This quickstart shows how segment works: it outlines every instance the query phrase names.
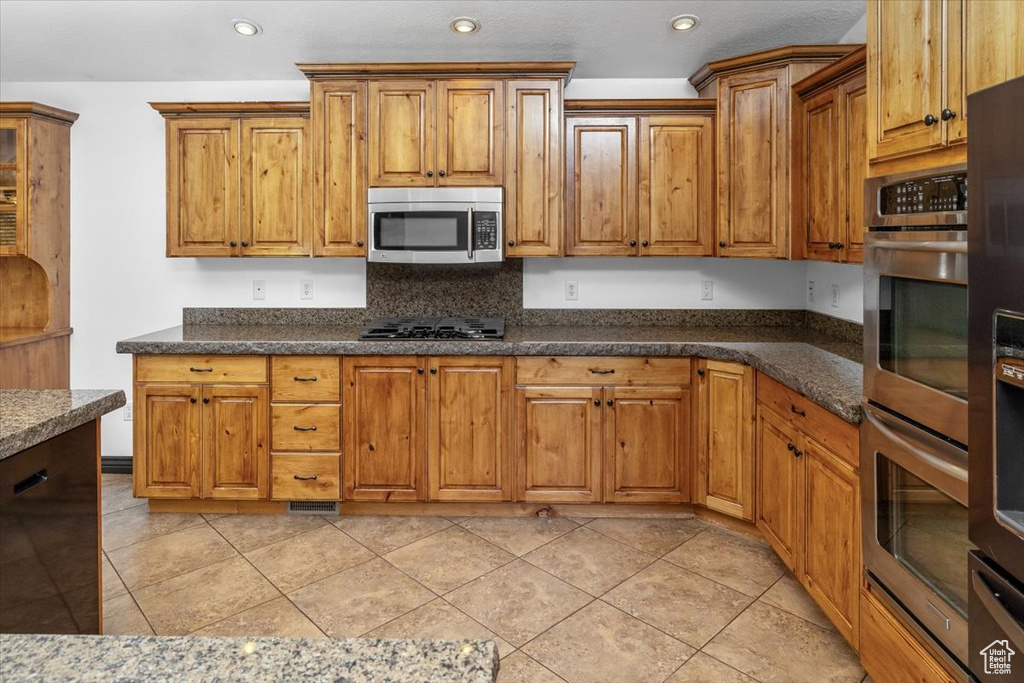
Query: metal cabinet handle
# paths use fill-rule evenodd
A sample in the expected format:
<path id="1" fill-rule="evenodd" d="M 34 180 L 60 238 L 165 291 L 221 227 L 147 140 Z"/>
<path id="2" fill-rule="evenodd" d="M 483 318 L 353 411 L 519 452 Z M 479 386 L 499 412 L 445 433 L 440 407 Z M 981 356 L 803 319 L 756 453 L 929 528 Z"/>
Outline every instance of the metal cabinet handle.
<path id="1" fill-rule="evenodd" d="M 315 425 L 308 427 L 301 427 L 296 425 L 292 427 L 295 431 L 304 432 L 308 432 L 312 431 L 313 432 L 317 431 L 317 426 Z"/>
<path id="2" fill-rule="evenodd" d="M 719 241 L 718 246 L 723 248 L 727 246 L 727 243 L 724 241 Z"/>
<path id="3" fill-rule="evenodd" d="M 426 175 L 429 179 L 429 177 L 433 177 L 433 172 L 432 170 L 428 170 L 426 173 Z"/>
<path id="4" fill-rule="evenodd" d="M 844 243 L 839 242 L 837 243 L 836 244 L 836 249 L 841 250 L 845 248 L 845 247 Z"/>
<path id="5" fill-rule="evenodd" d="M 703 377 L 705 374 L 705 370 L 703 369 L 698 369 L 697 372 L 698 376 Z"/>
<path id="6" fill-rule="evenodd" d="M 317 382 L 317 376 L 308 377 L 304 377 L 294 376 L 294 381 L 299 382 Z"/>
<path id="7" fill-rule="evenodd" d="M 420 367 L 417 368 L 417 373 L 421 375 L 424 374 L 424 368 Z"/>
<path id="8" fill-rule="evenodd" d="M 793 453 L 795 457 L 799 457 L 803 455 L 803 451 L 799 449 L 794 449 Z"/>
<path id="9" fill-rule="evenodd" d="M 599 400 L 594 400 L 594 404 L 597 408 L 598 407 L 601 405 L 601 401 Z"/>
<path id="10" fill-rule="evenodd" d="M 432 375 L 436 375 L 438 371 L 437 372 L 437 368 L 432 368 L 431 367 L 430 372 Z"/>
<path id="11" fill-rule="evenodd" d="M 510 240 L 507 242 L 507 246 L 511 247 L 515 246 L 515 242 L 514 240 Z"/>
<path id="12" fill-rule="evenodd" d="M 238 246 L 237 245 L 236 241 L 230 241 L 229 244 L 232 247 Z"/>
<path id="13" fill-rule="evenodd" d="M 634 247 L 635 247 L 637 243 L 636 240 L 630 240 L 629 245 L 629 246 Z"/>
<path id="14" fill-rule="evenodd" d="M 926 114 L 923 119 L 924 124 L 929 127 L 933 125 L 939 121 L 934 115 L 930 114 Z"/>
<path id="15" fill-rule="evenodd" d="M 648 247 L 649 245 L 649 241 L 647 240 L 643 240 L 641 244 L 644 247 Z"/>
<path id="16" fill-rule="evenodd" d="M 795 405 L 791 404 L 791 412 L 795 414 L 799 415 L 802 417 L 806 417 L 806 410 L 802 410 L 798 409 Z"/>
<path id="17" fill-rule="evenodd" d="M 193 404 L 197 403 L 197 399 L 194 397 L 192 397 L 189 399 L 191 404 Z"/>
<path id="18" fill-rule="evenodd" d="M 956 117 L 956 112 L 951 110 L 948 108 L 944 108 L 940 113 L 941 121 L 948 121 Z"/>
<path id="19" fill-rule="evenodd" d="M 203 372 L 213 372 L 213 368 L 212 367 L 208 368 L 200 368 L 190 367 L 189 370 L 196 373 Z"/>
<path id="20" fill-rule="evenodd" d="M 19 496 L 31 489 L 47 481 L 48 479 L 48 472 L 45 468 L 23 480 L 13 485 L 14 496 Z"/>
<path id="21" fill-rule="evenodd" d="M 612 374 L 616 373 L 614 369 L 603 370 L 595 369 L 589 369 L 589 373 L 600 375 Z"/>
<path id="22" fill-rule="evenodd" d="M 305 477 L 298 475 L 293 475 L 295 480 L 304 481 L 314 481 L 318 479 L 318 475 L 314 475 L 309 476 Z"/>
<path id="23" fill-rule="evenodd" d="M 828 245 L 829 249 L 836 249 L 837 247 L 837 243 L 835 242 L 829 242 Z"/>
<path id="24" fill-rule="evenodd" d="M 612 399 L 608 399 L 606 403 L 606 405 L 610 407 L 614 405 L 613 401 Z"/>
<path id="25" fill-rule="evenodd" d="M 359 247 L 363 247 L 364 245 L 364 241 L 360 240 L 359 239 L 356 243 L 356 246 Z"/>
<path id="26" fill-rule="evenodd" d="M 446 173 L 444 170 L 440 170 L 439 169 L 438 174 L 440 177 L 445 177 Z"/>
<path id="27" fill-rule="evenodd" d="M 247 247 L 248 246 L 248 242 L 243 240 L 241 243 L 242 248 L 243 247 Z"/>
<path id="28" fill-rule="evenodd" d="M 790 443 L 787 444 L 787 449 L 791 452 L 795 450 L 795 448 L 794 444 Z"/>
<path id="29" fill-rule="evenodd" d="M 204 404 L 208 404 L 210 403 L 210 399 L 208 398 L 203 398 L 202 401 Z"/>

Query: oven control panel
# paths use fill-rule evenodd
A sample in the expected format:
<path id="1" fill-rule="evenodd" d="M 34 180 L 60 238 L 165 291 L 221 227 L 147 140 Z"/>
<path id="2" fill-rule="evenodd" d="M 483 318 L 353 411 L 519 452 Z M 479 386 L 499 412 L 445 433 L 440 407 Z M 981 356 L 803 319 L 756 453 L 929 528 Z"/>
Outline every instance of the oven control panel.
<path id="1" fill-rule="evenodd" d="M 908 180 L 883 186 L 880 190 L 880 206 L 882 215 L 892 215 L 967 211 L 967 180 L 966 173 L 951 173 L 951 174 Z"/>

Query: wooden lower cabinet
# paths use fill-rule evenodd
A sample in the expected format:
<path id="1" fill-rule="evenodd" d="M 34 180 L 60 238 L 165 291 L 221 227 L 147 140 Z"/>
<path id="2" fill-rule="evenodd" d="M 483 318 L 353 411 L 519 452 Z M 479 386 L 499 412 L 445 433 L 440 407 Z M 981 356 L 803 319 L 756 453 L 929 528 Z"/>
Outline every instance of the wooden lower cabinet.
<path id="1" fill-rule="evenodd" d="M 697 449 L 696 502 L 722 513 L 749 521 L 754 521 L 754 450 L 755 378 L 753 369 L 744 364 L 711 360 L 699 360 L 697 372 Z"/>
<path id="2" fill-rule="evenodd" d="M 198 498 L 201 494 L 200 484 L 202 473 L 202 421 L 201 386 L 188 384 L 163 384 L 159 385 L 137 385 L 135 396 L 134 454 L 133 463 L 134 496 L 150 498 Z"/>
<path id="3" fill-rule="evenodd" d="M 339 454 L 275 454 L 271 458 L 271 500 L 317 500 L 338 501 L 341 494 L 340 487 Z"/>
<path id="4" fill-rule="evenodd" d="M 569 387 L 519 386 L 516 391 L 517 472 L 516 500 L 531 502 L 560 502 L 583 503 L 601 502 L 602 496 L 602 389 L 598 387 Z"/>
<path id="5" fill-rule="evenodd" d="M 255 385 L 204 385 L 202 393 L 203 453 L 203 498 L 214 499 L 253 500 L 266 498 L 268 493 L 268 387 Z"/>
<path id="6" fill-rule="evenodd" d="M 917 641 L 913 636 L 869 590 L 862 588 L 860 592 L 860 656 L 862 665 L 875 683 L 902 683 L 912 681 L 916 683 L 953 683 L 953 679 Z"/>
<path id="7" fill-rule="evenodd" d="M 789 569 L 799 574 L 800 510 L 800 499 L 802 464 L 798 458 L 797 433 L 789 423 L 763 407 L 759 405 L 757 419 L 757 455 L 756 526 L 763 533 L 783 562 Z"/>

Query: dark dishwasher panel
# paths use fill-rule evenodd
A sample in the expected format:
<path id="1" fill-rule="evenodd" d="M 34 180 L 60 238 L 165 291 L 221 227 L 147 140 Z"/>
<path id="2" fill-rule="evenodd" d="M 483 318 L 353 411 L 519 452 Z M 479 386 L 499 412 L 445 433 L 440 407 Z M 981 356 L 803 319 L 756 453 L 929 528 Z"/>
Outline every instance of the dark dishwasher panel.
<path id="1" fill-rule="evenodd" d="M 977 551 L 970 551 L 968 561 L 970 576 L 969 611 L 970 618 L 969 645 L 971 670 L 982 682 L 997 681 L 1003 682 L 1024 680 L 1024 588 L 1013 579 L 1002 572 L 992 563 L 983 559 Z"/>
<path id="2" fill-rule="evenodd" d="M 100 632 L 100 572 L 97 445 L 97 428 L 95 420 L 0 461 L 0 633 L 76 633 L 96 634 Z"/>

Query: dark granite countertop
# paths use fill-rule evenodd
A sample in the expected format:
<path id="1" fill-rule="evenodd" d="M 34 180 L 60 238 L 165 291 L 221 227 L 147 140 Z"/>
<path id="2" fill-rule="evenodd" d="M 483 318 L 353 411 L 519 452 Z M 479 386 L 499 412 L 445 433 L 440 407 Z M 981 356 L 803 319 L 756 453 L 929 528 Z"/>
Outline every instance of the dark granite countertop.
<path id="1" fill-rule="evenodd" d="M 498 667 L 497 649 L 492 641 L 391 640 L 379 639 L 231 638 L 197 637 L 35 635 L 0 635 L 0 679 L 6 682 L 31 681 L 344 681 L 348 683 L 493 683 Z"/>
<path id="2" fill-rule="evenodd" d="M 508 326 L 503 341 L 462 340 L 358 340 L 360 326 L 276 325 L 189 325 L 179 326 L 118 342 L 116 352 L 136 354 L 243 354 L 432 355 L 607 356 L 691 356 L 745 362 L 800 393 L 849 422 L 859 424 L 861 418 L 862 382 L 862 344 L 844 341 L 804 327 L 746 327 L 592 326 Z"/>
<path id="3" fill-rule="evenodd" d="M 77 427 L 125 405 L 126 399 L 122 390 L 47 390 L 11 389 L 0 391 L 0 459 L 10 456 Z"/>

